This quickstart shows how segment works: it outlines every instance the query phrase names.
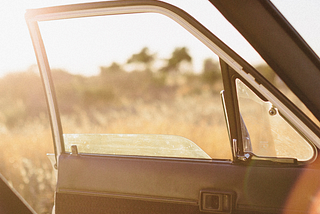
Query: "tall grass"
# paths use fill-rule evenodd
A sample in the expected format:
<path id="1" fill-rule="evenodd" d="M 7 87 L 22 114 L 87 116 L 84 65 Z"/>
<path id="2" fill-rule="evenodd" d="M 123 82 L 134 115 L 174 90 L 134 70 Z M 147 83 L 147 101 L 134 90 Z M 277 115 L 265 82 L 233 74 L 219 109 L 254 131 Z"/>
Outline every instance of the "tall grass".
<path id="1" fill-rule="evenodd" d="M 99 112 L 98 110 L 88 112 L 80 109 L 76 114 L 70 114 L 62 115 L 62 119 L 65 133 L 140 133 L 149 134 L 154 133 L 173 134 L 186 137 L 195 142 L 205 151 L 215 158 L 226 158 L 230 157 L 230 147 L 226 138 L 226 129 L 223 121 L 210 122 L 206 117 L 210 115 L 211 110 L 215 111 L 216 104 L 209 105 L 209 100 L 203 99 L 207 102 L 201 104 L 203 108 L 199 108 L 199 102 L 190 98 L 186 98 L 177 100 L 170 104 L 157 103 L 157 105 L 152 105 L 138 101 L 130 108 L 114 109 L 106 113 Z M 53 152 L 53 147 L 51 133 L 47 118 L 43 117 L 33 118 L 33 119 L 16 129 L 4 130 L 0 133 L 0 146 L 5 149 L 0 158 L 1 162 L 0 166 L 0 170 L 13 186 L 27 201 L 38 213 L 49 213 L 53 205 L 53 196 L 55 188 L 55 179 L 52 167 L 46 154 Z M 202 113 L 202 118 L 198 118 L 194 112 Z"/>
<path id="2" fill-rule="evenodd" d="M 228 137 L 219 93 L 222 87 L 219 83 L 203 81 L 203 77 L 192 74 L 167 76 L 145 72 L 111 72 L 95 77 L 85 77 L 68 74 L 64 71 L 58 70 L 52 74 L 56 80 L 56 88 L 64 133 L 99 133 L 170 134 L 183 136 L 193 141 L 214 159 L 231 159 L 231 148 Z M 28 72 L 18 74 L 13 74 L 0 80 L 0 147 L 2 151 L 0 158 L 0 172 L 8 179 L 10 183 L 27 201 L 38 213 L 50 213 L 53 205 L 53 198 L 55 187 L 55 176 L 49 160 L 45 154 L 53 152 L 53 145 L 48 117 L 40 80 L 38 74 Z M 25 81 L 31 84 L 29 88 L 25 88 Z"/>
<path id="3" fill-rule="evenodd" d="M 0 158 L 0 170 L 9 182 L 32 207 L 39 213 L 48 213 L 51 211 L 53 203 L 53 194 L 55 186 L 55 179 L 51 165 L 45 153 L 53 152 L 53 146 L 51 136 L 51 130 L 45 118 L 34 118 L 34 120 L 24 124 L 23 128 L 7 130 L 3 130 L 0 134 L 0 147 L 3 149 Z"/>
<path id="4" fill-rule="evenodd" d="M 178 83 L 173 80 L 169 84 L 149 73 L 127 73 L 117 74 L 99 79 L 99 77 L 85 77 L 73 76 L 61 71 L 55 74 L 60 80 L 56 85 L 63 128 L 64 133 L 118 133 L 171 134 L 183 136 L 196 143 L 213 158 L 220 158 L 227 159 L 231 157 L 231 152 L 221 106 L 218 89 L 200 85 L 200 78 L 195 77 L 190 83 L 184 78 Z M 42 88 L 33 86 L 32 90 L 25 92 L 21 88 L 19 94 L 13 87 L 5 97 L 0 98 L 0 107 L 3 111 L 0 115 L 0 146 L 4 149 L 0 158 L 0 171 L 8 179 L 10 183 L 27 201 L 38 213 L 50 213 L 53 205 L 53 199 L 55 187 L 55 179 L 52 167 L 46 153 L 53 153 L 53 145 L 49 123 L 44 103 L 44 96 L 38 91 Z M 10 77 L 17 88 L 21 87 L 24 77 L 32 78 L 40 78 L 36 75 L 23 73 L 19 75 Z M 41 86 L 41 82 L 33 80 Z"/>
<path id="5" fill-rule="evenodd" d="M 167 103 L 160 102 L 146 103 L 140 100 L 134 102 L 124 106 L 120 109 L 114 109 L 103 113 L 97 110 L 91 110 L 89 113 L 83 110 L 79 111 L 72 116 L 68 115 L 62 115 L 62 121 L 64 133 L 100 133 L 155 134 L 167 134 L 183 136 L 193 141 L 198 145 L 213 158 L 224 159 L 231 159 L 231 150 L 229 142 L 221 104 L 218 96 L 215 101 L 212 96 L 203 94 L 192 97 L 182 97 Z"/>

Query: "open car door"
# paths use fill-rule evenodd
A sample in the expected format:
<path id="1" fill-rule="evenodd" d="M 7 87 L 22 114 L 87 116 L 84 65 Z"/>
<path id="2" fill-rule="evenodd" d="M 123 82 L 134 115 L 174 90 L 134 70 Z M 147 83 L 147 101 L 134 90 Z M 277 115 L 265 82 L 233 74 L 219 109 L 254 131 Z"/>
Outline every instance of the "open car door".
<path id="1" fill-rule="evenodd" d="M 320 169 L 317 153 L 320 145 L 319 128 L 280 92 L 250 65 L 190 15 L 178 8 L 163 2 L 153 1 L 113 1 L 109 2 L 90 3 L 31 10 L 26 13 L 26 18 L 33 42 L 48 102 L 55 148 L 55 156 L 54 165 L 58 173 L 55 197 L 55 213 L 61 213 L 305 213 L 312 212 L 319 203 Z M 115 51 L 101 51 L 102 46 L 110 47 L 114 46 L 122 51 L 131 46 L 141 23 L 149 27 L 161 25 L 156 19 L 149 19 L 149 14 L 158 14 L 180 27 L 192 37 L 203 44 L 219 58 L 221 71 L 221 79 L 222 91 L 218 94 L 219 100 L 209 92 L 205 99 L 200 116 L 211 117 L 215 108 L 204 109 L 208 102 L 218 103 L 217 117 L 213 117 L 207 124 L 215 123 L 198 141 L 177 136 L 187 122 L 173 113 L 167 117 L 178 119 L 180 123 L 171 122 L 170 130 L 159 133 L 137 130 L 160 123 L 164 110 L 168 106 L 173 107 L 172 103 L 165 106 L 159 104 L 155 111 L 150 113 L 151 118 L 138 123 L 137 119 L 140 115 L 133 106 L 142 104 L 137 101 L 140 95 L 151 91 L 149 85 L 145 91 L 140 91 L 135 87 L 131 87 L 129 96 L 110 105 L 104 104 L 115 99 L 111 92 L 97 88 L 105 72 L 104 87 L 109 88 L 113 83 L 123 94 L 122 87 L 145 86 L 145 76 L 138 72 L 113 73 L 111 68 L 121 70 L 115 65 L 104 72 L 102 67 L 99 78 L 77 76 L 77 80 L 62 71 L 55 71 L 49 65 L 57 60 L 74 60 L 75 64 L 81 60 L 89 60 L 103 54 L 116 55 Z M 170 70 L 176 69 L 169 59 L 154 83 L 162 90 L 174 90 L 185 81 Z M 72 45 L 75 40 L 79 41 L 94 28 L 94 23 L 98 24 L 97 32 L 106 32 L 106 35 L 115 34 L 119 45 L 115 45 L 113 40 L 104 39 L 105 43 L 96 42 L 89 45 L 93 41 L 100 41 L 98 37 L 83 41 L 80 45 Z M 131 114 L 123 116 L 138 115 L 119 127 L 120 131 L 111 130 L 113 116 L 117 123 L 122 120 L 116 117 L 118 109 L 130 109 Z M 74 129 L 65 115 L 72 110 L 74 117 L 85 116 L 96 119 L 84 129 L 79 129 L 81 123 L 85 127 L 84 120 L 76 120 Z M 129 26 L 137 24 L 135 30 L 117 31 L 112 30 L 114 25 L 122 26 L 120 21 L 126 13 L 130 19 Z M 63 90 L 63 83 L 84 89 L 97 85 L 86 92 L 84 98 L 71 91 Z M 184 104 L 178 107 L 183 119 L 190 118 L 193 113 L 184 110 Z M 82 59 L 74 54 L 58 52 L 72 49 L 87 55 Z M 188 133 L 195 132 L 197 127 L 204 130 L 203 121 L 197 121 Z M 78 110 L 72 102 L 79 104 L 78 98 L 89 111 Z M 96 53 L 81 51 L 85 46 L 95 46 Z M 65 40 L 66 32 L 79 29 L 72 38 Z M 225 117 L 222 130 L 216 124 L 219 117 Z M 102 114 L 108 111 L 111 118 L 101 123 Z M 161 97 L 158 91 L 153 91 L 160 99 L 175 102 L 171 97 Z M 154 73 L 148 66 L 145 71 L 154 82 Z M 195 110 L 203 101 L 189 101 Z M 172 30 L 179 39 L 183 39 L 175 28 L 170 28 L 168 23 L 168 31 Z M 122 85 L 118 84 L 124 75 L 131 79 Z M 103 124 L 109 128 L 103 130 L 92 125 L 98 123 Z M 151 41 L 156 42 L 161 39 L 155 34 Z M 105 101 L 96 103 L 97 94 Z M 122 126 L 135 126 L 127 132 Z M 111 21 L 99 22 L 106 17 L 112 17 Z M 86 24 L 79 28 L 77 22 Z M 138 16 L 143 18 L 139 21 L 135 21 Z M 228 137 L 220 137 L 220 132 Z M 210 113 L 202 115 L 207 109 Z M 123 35 L 130 35 L 125 40 Z M 139 40 L 149 40 L 145 37 Z M 128 100 L 133 102 L 127 105 Z M 142 110 L 147 114 L 147 109 Z"/>

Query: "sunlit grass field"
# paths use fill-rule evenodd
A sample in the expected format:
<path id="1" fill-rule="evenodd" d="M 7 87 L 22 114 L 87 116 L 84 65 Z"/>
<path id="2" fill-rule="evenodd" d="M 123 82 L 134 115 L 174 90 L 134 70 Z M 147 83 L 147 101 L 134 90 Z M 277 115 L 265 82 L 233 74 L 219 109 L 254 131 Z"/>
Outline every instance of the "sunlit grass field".
<path id="1" fill-rule="evenodd" d="M 19 128 L 18 130 L 2 130 L 0 136 L 0 144 L 2 151 L 0 158 L 1 162 L 0 167 L 1 172 L 9 182 L 32 207 L 39 213 L 48 213 L 52 209 L 53 201 L 53 194 L 55 186 L 55 180 L 51 164 L 46 156 L 47 152 L 53 152 L 53 147 L 51 135 L 51 130 L 47 121 L 42 118 L 35 118 L 34 121 L 24 124 L 23 128 Z"/>
<path id="2" fill-rule="evenodd" d="M 63 132 L 69 134 L 77 133 L 120 134 L 166 134 L 182 136 L 189 139 L 195 143 L 213 159 L 231 159 L 232 152 L 226 126 L 220 95 L 222 88 L 221 82 L 206 82 L 201 75 L 187 74 L 169 76 L 154 75 L 149 72 L 138 72 L 134 73 L 120 72 L 113 72 L 93 77 L 84 77 L 70 74 L 64 71 L 59 70 L 52 73 L 56 81 L 56 89 L 62 122 Z M 42 85 L 38 74 L 31 72 L 23 72 L 0 79 L 0 147 L 2 151 L 0 157 L 0 172 L 8 179 L 10 184 L 17 190 L 38 213 L 51 213 L 55 188 L 55 174 L 46 153 L 54 153 L 51 132 Z M 254 120 L 246 125 L 253 127 L 258 127 Z M 26 90 L 25 82 L 30 83 Z M 286 145 L 282 148 L 290 148 L 290 145 Z M 250 108 L 246 112 L 252 112 Z"/>
<path id="3" fill-rule="evenodd" d="M 231 158 L 231 152 L 224 120 L 220 120 L 210 123 L 206 117 L 210 117 L 210 111 L 215 109 L 220 110 L 221 103 L 213 103 L 204 98 L 201 105 L 195 96 L 194 100 L 190 98 L 182 99 L 170 104 L 165 104 L 149 105 L 141 102 L 137 102 L 134 108 L 117 110 L 113 110 L 104 114 L 98 111 L 85 112 L 79 110 L 76 115 L 62 115 L 62 121 L 65 127 L 64 133 L 116 133 L 171 134 L 183 136 L 195 142 L 212 157 L 226 159 Z M 55 188 L 55 179 L 51 164 L 46 155 L 48 153 L 53 153 L 53 146 L 49 122 L 47 118 L 43 116 L 28 122 L 18 129 L 8 130 L 2 130 L 0 137 L 1 137 L 0 146 L 5 149 L 1 156 L 0 170 L 13 186 L 28 202 L 37 212 L 42 213 L 50 212 L 53 205 L 53 196 Z M 198 118 L 200 113 L 204 118 Z M 197 110 L 199 114 L 194 114 Z"/>
<path id="4" fill-rule="evenodd" d="M 58 71 L 52 75 L 57 79 L 56 88 L 64 133 L 93 133 L 150 134 L 169 134 L 183 136 L 193 141 L 212 157 L 222 159 L 231 159 L 231 152 L 219 93 L 221 85 L 216 88 L 201 85 L 201 80 L 198 76 L 191 77 L 187 76 L 179 82 L 169 79 L 165 80 L 161 77 L 155 77 L 147 73 L 130 73 L 114 74 L 101 78 L 73 76 L 65 72 Z M 21 73 L 4 78 L 0 86 L 9 91 L 0 98 L 0 106 L 2 110 L 0 114 L 0 145 L 3 150 L 0 160 L 0 171 L 8 179 L 10 183 L 27 201 L 38 213 L 50 213 L 52 208 L 55 186 L 55 174 L 46 153 L 54 153 L 50 126 L 40 80 L 38 75 L 33 73 Z M 26 81 L 33 83 L 28 90 L 24 89 L 22 84 Z"/>

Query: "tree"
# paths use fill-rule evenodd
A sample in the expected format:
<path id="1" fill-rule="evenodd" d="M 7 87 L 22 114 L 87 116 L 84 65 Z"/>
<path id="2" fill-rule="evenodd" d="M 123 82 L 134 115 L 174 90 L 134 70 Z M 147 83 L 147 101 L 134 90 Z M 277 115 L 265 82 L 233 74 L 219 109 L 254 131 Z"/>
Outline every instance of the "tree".
<path id="1" fill-rule="evenodd" d="M 219 67 L 219 64 L 211 58 L 208 58 L 204 60 L 203 65 L 202 77 L 204 81 L 208 83 L 212 83 L 212 84 L 216 82 L 217 80 L 221 79 L 221 75 Z"/>
<path id="2" fill-rule="evenodd" d="M 122 65 L 117 64 L 119 63 L 114 62 L 108 67 L 101 66 L 100 69 L 100 74 L 101 76 L 105 75 L 109 73 L 115 73 L 122 72 L 123 70 L 121 66 Z"/>
<path id="3" fill-rule="evenodd" d="M 179 67 L 180 65 L 183 61 L 190 62 L 192 61 L 192 59 L 188 52 L 188 49 L 185 47 L 178 47 L 172 52 L 171 59 L 170 57 L 167 61 L 167 65 L 162 68 L 161 71 L 165 72 L 169 72 L 173 71 L 177 72 L 179 71 Z"/>
<path id="4" fill-rule="evenodd" d="M 155 54 L 151 54 L 150 55 L 149 50 L 147 47 L 143 47 L 140 52 L 136 54 L 133 54 L 127 61 L 128 64 L 133 63 L 141 63 L 145 66 L 145 70 L 147 71 L 151 71 L 151 67 L 153 62 L 155 59 Z"/>

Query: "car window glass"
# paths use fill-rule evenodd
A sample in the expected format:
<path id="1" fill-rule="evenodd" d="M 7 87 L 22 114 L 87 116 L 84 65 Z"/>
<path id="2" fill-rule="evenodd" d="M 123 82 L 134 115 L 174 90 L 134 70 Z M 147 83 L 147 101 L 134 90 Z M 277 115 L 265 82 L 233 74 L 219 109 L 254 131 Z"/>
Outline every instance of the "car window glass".
<path id="1" fill-rule="evenodd" d="M 132 14 L 101 17 L 84 18 L 41 22 L 39 24 L 51 68 L 59 106 L 66 146 L 66 151 L 71 151 L 71 144 L 78 144 L 78 152 L 87 152 L 109 154 L 180 157 L 231 159 L 231 150 L 227 132 L 219 93 L 222 89 L 222 81 L 217 57 L 204 45 L 179 25 L 164 16 L 156 14 Z M 145 140 L 146 145 L 131 145 L 126 143 L 126 138 L 121 138 L 122 134 L 133 134 L 138 141 Z M 155 141 L 150 140 L 156 134 L 161 145 L 157 148 L 166 150 L 155 152 L 147 149 L 155 145 Z M 183 149 L 189 149 L 190 155 L 183 155 L 173 152 L 177 147 Z M 106 146 L 104 152 L 95 150 L 102 141 Z M 173 136 L 175 144 L 169 143 L 167 135 Z M 199 149 L 204 152 L 195 155 L 190 153 Z M 124 144 L 127 148 L 119 148 Z"/>
<path id="2" fill-rule="evenodd" d="M 252 151 L 246 151 L 248 152 L 252 152 L 258 156 L 271 157 L 276 157 L 295 158 L 300 161 L 307 161 L 313 158 L 314 154 L 314 150 L 312 146 L 282 117 L 280 112 L 269 102 L 266 102 L 262 100 L 240 80 L 236 79 L 237 94 L 238 96 L 240 112 L 250 136 L 249 136 L 252 146 Z"/>

